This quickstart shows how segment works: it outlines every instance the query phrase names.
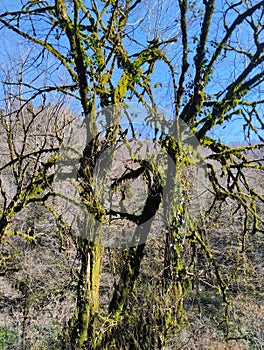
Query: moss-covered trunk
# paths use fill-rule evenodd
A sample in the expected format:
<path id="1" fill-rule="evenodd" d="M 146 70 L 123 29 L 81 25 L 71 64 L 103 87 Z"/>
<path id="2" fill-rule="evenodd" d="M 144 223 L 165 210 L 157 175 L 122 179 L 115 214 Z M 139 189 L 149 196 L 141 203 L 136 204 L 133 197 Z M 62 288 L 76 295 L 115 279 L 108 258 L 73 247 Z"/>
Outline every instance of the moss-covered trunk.
<path id="1" fill-rule="evenodd" d="M 100 276 L 103 247 L 97 244 L 90 242 L 85 239 L 80 239 L 78 245 L 78 251 L 80 255 L 80 260 L 81 264 L 78 278 L 77 299 L 75 313 L 70 323 L 70 340 L 72 349 L 80 350 L 84 348 L 85 345 L 92 343 L 96 326 L 97 318 L 99 311 L 99 292 Z"/>
<path id="2" fill-rule="evenodd" d="M 174 133 L 177 137 L 168 139 L 165 146 L 169 157 L 168 162 L 165 198 L 166 205 L 164 215 L 168 224 L 166 232 L 166 241 L 164 253 L 163 294 L 169 297 L 173 289 L 177 299 L 177 305 L 174 314 L 170 312 L 164 316 L 164 323 L 169 328 L 177 326 L 178 322 L 184 318 L 183 301 L 184 294 L 188 288 L 188 279 L 184 265 L 183 258 L 184 232 L 186 225 L 185 221 L 187 216 L 185 204 L 185 195 L 183 169 L 185 164 L 187 164 L 187 159 L 185 155 L 184 145 L 181 139 L 178 125 L 176 125 Z"/>

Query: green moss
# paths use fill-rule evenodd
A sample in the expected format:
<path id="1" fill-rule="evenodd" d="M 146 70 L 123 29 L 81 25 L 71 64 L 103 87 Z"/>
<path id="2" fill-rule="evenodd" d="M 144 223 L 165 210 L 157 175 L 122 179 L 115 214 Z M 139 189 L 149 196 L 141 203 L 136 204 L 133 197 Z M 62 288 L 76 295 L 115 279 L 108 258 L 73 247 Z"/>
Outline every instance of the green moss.
<path id="1" fill-rule="evenodd" d="M 17 344 L 19 340 L 18 336 L 18 332 L 16 330 L 9 328 L 5 326 L 0 326 L 0 346 L 2 350 L 8 349 L 6 348 L 9 346 L 11 346 Z"/>

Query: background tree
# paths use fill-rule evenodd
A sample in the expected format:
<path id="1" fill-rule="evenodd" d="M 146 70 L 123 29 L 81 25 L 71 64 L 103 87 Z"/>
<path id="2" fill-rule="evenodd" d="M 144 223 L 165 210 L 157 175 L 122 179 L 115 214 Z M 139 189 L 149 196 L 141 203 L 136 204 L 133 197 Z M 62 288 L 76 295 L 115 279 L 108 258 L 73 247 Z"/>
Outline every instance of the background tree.
<path id="1" fill-rule="evenodd" d="M 128 334 L 125 327 L 139 316 L 128 317 L 133 309 L 130 304 L 134 293 L 140 285 L 140 272 L 147 249 L 145 243 L 125 249 L 117 254 L 120 266 L 120 274 L 114 285 L 107 312 L 100 309 L 99 291 L 102 264 L 106 258 L 101 243 L 79 236 L 76 244 L 80 262 L 75 313 L 69 324 L 69 342 L 72 348 L 114 348 L 118 346 L 126 348 L 161 348 L 171 330 L 185 317 L 184 303 L 191 288 L 210 278 L 210 287 L 220 292 L 228 310 L 228 289 L 236 279 L 241 257 L 247 255 L 248 238 L 263 231 L 263 219 L 260 211 L 263 195 L 255 190 L 248 174 L 248 168 L 263 172 L 263 157 L 260 151 L 263 146 L 262 93 L 263 83 L 263 1 L 254 2 L 246 1 L 234 4 L 205 1 L 201 3 L 186 1 L 171 2 L 113 1 L 58 1 L 30 1 L 0 14 L 1 29 L 9 29 L 36 45 L 35 66 L 47 61 L 47 71 L 52 71 L 52 79 L 48 79 L 42 87 L 37 80 L 21 84 L 34 91 L 30 100 L 52 91 L 60 91 L 80 101 L 88 142 L 80 162 L 78 191 L 89 212 L 96 218 L 96 225 L 89 224 L 90 236 L 113 214 L 136 225 L 136 235 L 148 237 L 153 218 L 161 206 L 167 225 L 164 231 L 163 264 L 158 269 L 162 281 L 150 286 L 155 291 L 151 306 L 157 311 L 142 318 L 136 332 L 142 333 L 147 340 Z M 101 155 L 115 145 L 117 140 L 128 140 L 119 122 L 108 113 L 103 113 L 106 132 L 102 138 L 99 132 L 97 109 L 115 105 L 118 111 L 122 104 L 132 100 L 142 103 L 151 115 L 146 120 L 157 132 L 153 138 L 168 156 L 167 166 L 161 172 L 151 159 L 144 163 L 137 158 L 139 168 L 130 170 L 129 177 L 134 178 L 143 174 L 147 181 L 148 193 L 140 216 L 108 212 L 96 196 L 94 170 Z M 237 256 L 232 273 L 223 271 L 221 260 L 210 237 L 209 215 L 220 214 L 225 203 L 231 203 L 235 214 L 240 213 L 244 228 L 236 234 L 236 249 L 231 239 L 232 253 Z M 192 195 L 191 188 L 192 151 L 185 143 L 195 145 L 196 139 L 204 149 L 210 183 L 206 215 L 196 216 L 191 208 Z M 238 147 L 218 137 L 220 128 L 241 128 L 244 139 Z M 160 101 L 167 101 L 161 107 L 170 107 L 173 116 L 161 118 L 157 108 Z M 114 184 L 121 185 L 129 178 L 120 176 Z M 219 324 L 225 324 L 228 333 L 228 312 Z M 9 220 L 8 216 L 3 222 L 3 236 Z M 45 181 L 41 177 L 41 192 L 45 191 Z M 165 189 L 164 202 L 171 205 L 161 205 L 163 189 Z M 204 275 L 201 263 L 207 267 Z M 218 129 L 217 138 L 211 133 Z M 29 192 L 35 187 L 30 183 Z M 61 74 L 56 75 L 55 66 Z M 54 216 L 59 217 L 54 207 Z M 67 76 L 67 84 L 62 80 Z"/>
<path id="2" fill-rule="evenodd" d="M 54 176 L 53 166 L 57 155 L 59 145 L 67 133 L 66 128 L 74 118 L 73 114 L 63 106 L 65 100 L 57 101 L 57 105 L 46 104 L 44 96 L 40 105 L 35 106 L 29 101 L 23 100 L 24 87 L 22 83 L 25 68 L 29 62 L 19 57 L 15 66 L 9 65 L 8 70 L 1 69 L 1 82 L 4 87 L 1 102 L 0 132 L 1 136 L 1 159 L 0 163 L 1 171 L 0 179 L 1 185 L 0 206 L 1 228 L 0 269 L 1 286 L 0 291 L 1 327 L 2 332 L 0 340 L 1 346 L 13 345 L 13 348 L 28 349 L 34 346 L 46 346 L 55 348 L 59 346 L 54 335 L 61 331 L 60 325 L 68 318 L 68 305 L 66 301 L 72 298 L 71 286 L 72 280 L 71 270 L 75 268 L 71 260 L 75 253 L 75 249 L 68 239 L 67 229 L 64 227 L 64 236 L 60 235 L 57 228 L 58 220 L 51 212 L 50 202 L 54 196 L 54 192 L 51 186 Z M 14 330 L 8 332 L 6 327 L 10 327 Z M 21 340 L 17 341 L 16 333 Z M 46 323 L 41 321 L 44 316 Z M 49 316 L 52 311 L 53 317 Z"/>

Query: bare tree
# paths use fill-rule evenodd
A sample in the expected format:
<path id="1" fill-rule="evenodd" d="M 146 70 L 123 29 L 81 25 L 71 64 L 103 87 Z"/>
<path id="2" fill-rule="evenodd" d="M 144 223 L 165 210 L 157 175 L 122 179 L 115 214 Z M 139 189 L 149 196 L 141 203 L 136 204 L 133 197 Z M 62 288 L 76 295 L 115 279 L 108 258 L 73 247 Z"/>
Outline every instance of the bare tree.
<path id="1" fill-rule="evenodd" d="M 3 11 L 0 16 L 2 29 L 9 29 L 36 46 L 37 53 L 33 59 L 35 65 L 47 63 L 52 76 L 43 87 L 36 81 L 26 85 L 28 89 L 34 89 L 29 100 L 53 91 L 60 91 L 80 101 L 88 140 L 81 159 L 78 174 L 77 190 L 88 213 L 92 214 L 92 223 L 88 221 L 89 237 L 93 237 L 112 216 L 135 225 L 135 237 L 148 237 L 154 217 L 161 207 L 166 224 L 161 284 L 157 297 L 167 301 L 168 310 L 155 315 L 157 333 L 153 332 L 148 343 L 133 337 L 126 340 L 128 345 L 122 345 L 123 338 L 116 339 L 116 335 L 129 321 L 128 304 L 139 278 L 146 247 L 145 242 L 128 248 L 123 251 L 119 278 L 115 282 L 106 318 L 101 319 L 99 289 L 104 250 L 99 241 L 80 236 L 76 242 L 81 266 L 78 276 L 77 299 L 75 313 L 69 324 L 69 341 L 74 349 L 125 346 L 133 348 L 161 348 L 168 332 L 185 317 L 184 300 L 191 287 L 199 278 L 196 270 L 198 257 L 202 254 L 209 267 L 212 286 L 221 292 L 224 301 L 228 306 L 228 287 L 230 283 L 208 241 L 204 219 L 193 215 L 191 208 L 191 177 L 186 175 L 194 165 L 191 160 L 199 143 L 204 148 L 212 197 L 208 213 L 215 212 L 217 207 L 230 200 L 235 208 L 243 211 L 244 229 L 240 239 L 244 242 L 249 233 L 263 232 L 263 221 L 258 204 L 263 202 L 263 195 L 257 192 L 249 181 L 246 169 L 251 168 L 256 172 L 264 170 L 262 153 L 249 152 L 263 147 L 262 91 L 263 87 L 263 1 L 247 1 L 231 4 L 227 1 L 221 4 L 213 0 L 200 2 L 180 1 L 176 2 L 146 1 L 71 1 L 58 0 L 21 3 L 14 9 Z M 139 165 L 114 180 L 112 189 L 120 188 L 127 180 L 142 177 L 146 179 L 147 195 L 140 214 L 132 214 L 127 211 L 108 210 L 97 195 L 95 169 L 101 156 L 109 151 L 121 140 L 127 142 L 126 132 L 117 117 L 124 104 L 132 100 L 141 103 L 148 112 L 145 122 L 154 129 L 153 143 L 157 142 L 168 158 L 162 171 L 152 159 L 143 160 L 129 155 Z M 245 143 L 236 147 L 221 138 L 215 127 L 228 129 L 236 127 L 241 128 Z M 172 117 L 162 116 L 157 107 L 159 101 L 166 101 L 162 107 L 171 105 Z M 101 114 L 106 133 L 100 133 L 98 108 L 106 108 Z M 28 198 L 32 198 L 36 185 L 31 181 L 26 188 Z M 11 217 L 5 215 L 1 222 L 3 235 Z M 45 197 L 47 184 L 41 177 L 40 194 Z M 67 76 L 67 85 L 56 72 L 56 67 Z M 116 106 L 114 118 L 107 108 L 111 105 Z M 129 127 L 134 138 L 136 133 L 130 118 Z M 143 326 L 150 332 L 151 322 L 144 321 Z M 238 255 L 245 251 L 245 243 L 237 251 Z M 60 217 L 54 208 L 54 216 Z"/>
<path id="2" fill-rule="evenodd" d="M 67 132 L 67 128 L 76 118 L 73 113 L 66 109 L 62 99 L 55 105 L 46 102 L 44 96 L 40 105 L 35 106 L 30 101 L 24 100 L 24 87 L 21 82 L 21 73 L 28 62 L 22 60 L 20 64 L 8 70 L 1 70 L 1 79 L 4 89 L 1 100 L 0 132 L 1 136 L 0 185 L 1 183 L 0 206 L 1 229 L 0 266 L 1 289 L 0 294 L 1 322 L 18 330 L 19 340 L 16 348 L 26 349 L 30 347 L 40 345 L 43 337 L 49 346 L 57 344 L 54 335 L 59 333 L 64 321 L 70 316 L 64 306 L 66 298 L 71 297 L 70 285 L 73 279 L 71 272 L 73 264 L 69 257 L 74 257 L 75 253 L 74 245 L 70 243 L 68 229 L 61 227 L 61 232 L 57 229 L 58 219 L 51 210 L 49 203 L 55 195 L 52 186 L 55 174 L 54 168 L 58 155 L 58 149 Z M 46 319 L 46 326 L 40 322 L 40 315 Z M 5 343 L 4 335 L 1 339 L 3 346 L 13 344 Z M 55 334 L 50 335 L 51 327 L 55 327 Z M 64 230 L 64 237 L 60 234 Z M 53 313 L 51 318 L 49 312 Z"/>

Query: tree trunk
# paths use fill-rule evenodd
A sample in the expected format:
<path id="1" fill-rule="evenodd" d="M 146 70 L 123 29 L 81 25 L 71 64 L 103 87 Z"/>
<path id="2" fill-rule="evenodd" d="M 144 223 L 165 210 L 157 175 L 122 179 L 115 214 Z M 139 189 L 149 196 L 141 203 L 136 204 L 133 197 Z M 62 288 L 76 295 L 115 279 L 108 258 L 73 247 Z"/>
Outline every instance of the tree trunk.
<path id="1" fill-rule="evenodd" d="M 97 317 L 99 310 L 99 292 L 100 276 L 103 248 L 101 245 L 91 242 L 86 239 L 80 238 L 78 245 L 78 252 L 80 255 L 81 266 L 78 278 L 77 299 L 77 303 L 75 313 L 70 323 L 70 340 L 72 349 L 77 350 L 83 349 L 85 344 L 91 343 L 93 339 L 96 326 Z"/>

